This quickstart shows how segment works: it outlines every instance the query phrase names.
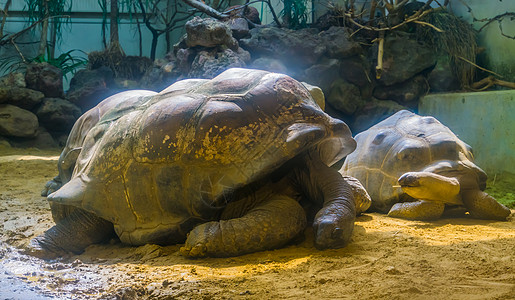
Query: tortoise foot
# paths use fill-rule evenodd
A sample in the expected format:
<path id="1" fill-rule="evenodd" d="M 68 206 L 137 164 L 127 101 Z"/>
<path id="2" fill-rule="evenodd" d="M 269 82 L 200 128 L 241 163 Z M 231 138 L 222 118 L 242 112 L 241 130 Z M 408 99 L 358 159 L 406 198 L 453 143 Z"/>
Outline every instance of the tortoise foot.
<path id="1" fill-rule="evenodd" d="M 426 201 L 420 200 L 421 201 L 409 202 L 397 203 L 393 205 L 388 214 L 388 216 L 396 218 L 400 218 L 412 220 L 432 220 L 440 218 L 443 213 L 445 208 L 445 204 L 441 202 Z"/>
<path id="2" fill-rule="evenodd" d="M 43 236 L 39 236 L 34 238 L 30 241 L 28 245 L 26 245 L 22 252 L 27 255 L 33 256 L 45 260 L 51 260 L 63 257 L 70 254 L 63 250 L 56 247 L 53 247 L 51 242 L 47 241 Z"/>

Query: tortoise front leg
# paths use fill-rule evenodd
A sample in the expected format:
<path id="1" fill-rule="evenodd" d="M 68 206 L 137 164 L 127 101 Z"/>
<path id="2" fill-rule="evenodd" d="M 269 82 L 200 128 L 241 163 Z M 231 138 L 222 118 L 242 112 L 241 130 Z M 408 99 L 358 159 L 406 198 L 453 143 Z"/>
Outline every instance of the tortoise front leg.
<path id="1" fill-rule="evenodd" d="M 181 255 L 192 257 L 202 257 L 206 256 L 217 257 L 223 257 L 234 256 L 281 247 L 304 230 L 306 226 L 306 216 L 304 210 L 295 199 L 284 195 L 272 195 L 271 197 L 251 209 L 243 217 L 205 223 L 194 228 L 188 235 L 185 245 L 180 250 Z"/>
<path id="2" fill-rule="evenodd" d="M 320 249 L 344 247 L 350 240 L 352 235 L 356 213 L 356 205 L 351 185 L 342 176 L 339 172 L 323 163 L 317 153 L 314 151 L 307 156 L 306 163 L 306 168 L 298 170 L 297 177 L 298 183 L 308 198 L 315 203 L 322 204 L 322 208 L 319 210 L 314 219 L 313 226 L 315 237 L 315 246 Z"/>
<path id="3" fill-rule="evenodd" d="M 445 206 L 444 202 L 433 201 L 417 200 L 419 201 L 409 202 L 397 203 L 393 205 L 388 214 L 389 217 L 400 218 L 412 220 L 434 220 L 440 218 L 444 212 Z"/>

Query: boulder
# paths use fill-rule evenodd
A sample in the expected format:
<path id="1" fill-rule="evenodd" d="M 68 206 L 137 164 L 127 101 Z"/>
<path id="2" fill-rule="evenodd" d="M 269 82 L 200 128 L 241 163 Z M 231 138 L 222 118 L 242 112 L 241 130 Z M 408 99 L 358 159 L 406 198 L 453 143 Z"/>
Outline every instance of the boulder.
<path id="1" fill-rule="evenodd" d="M 332 84 L 339 76 L 340 64 L 339 60 L 335 59 L 324 59 L 319 63 L 313 65 L 305 70 L 304 74 L 300 74 L 295 77 L 299 78 L 299 79 L 310 83 L 320 87 L 324 92 L 328 93 L 330 88 Z"/>
<path id="2" fill-rule="evenodd" d="M 42 63 L 33 63 L 28 65 L 26 70 L 25 77 L 26 84 L 28 88 L 43 92 L 46 97 L 64 97 L 63 86 L 63 81 L 62 79 L 63 75 L 60 69 L 45 62 Z"/>
<path id="3" fill-rule="evenodd" d="M 230 29 L 231 29 L 232 35 L 234 38 L 239 39 L 246 37 L 249 35 L 249 28 L 247 20 L 243 18 L 232 18 L 227 21 L 226 22 Z"/>
<path id="4" fill-rule="evenodd" d="M 12 72 L 0 78 L 0 86 L 13 87 L 18 87 L 25 88 L 26 86 L 25 76 L 23 73 L 19 72 Z"/>
<path id="5" fill-rule="evenodd" d="M 280 73 L 290 75 L 292 74 L 288 74 L 288 70 L 286 67 L 280 60 L 271 58 L 262 57 L 255 60 L 250 64 L 250 67 L 256 69 L 264 70 L 272 72 Z"/>
<path id="6" fill-rule="evenodd" d="M 38 127 L 39 127 L 37 116 L 31 112 L 13 105 L 7 104 L 0 104 L 0 135 L 11 137 L 32 137 L 36 136 Z"/>
<path id="7" fill-rule="evenodd" d="M 361 55 L 357 55 L 350 58 L 340 60 L 340 76 L 347 81 L 361 88 L 371 85 L 375 76 L 370 72 L 371 68 L 370 63 L 365 57 Z"/>
<path id="8" fill-rule="evenodd" d="M 352 41 L 346 27 L 340 27 L 332 26 L 328 30 L 320 32 L 319 36 L 321 40 L 326 46 L 327 51 L 327 55 L 332 58 L 341 59 L 347 58 L 363 53 L 363 50 L 359 43 Z"/>
<path id="9" fill-rule="evenodd" d="M 366 102 L 360 110 L 356 112 L 356 116 L 352 124 L 351 128 L 353 133 L 358 133 L 366 130 L 372 126 L 387 118 L 397 112 L 404 109 L 409 110 L 407 107 L 401 105 L 394 101 L 388 100 L 379 100 L 372 98 L 371 100 Z"/>
<path id="10" fill-rule="evenodd" d="M 348 116 L 352 115 L 359 109 L 363 106 L 365 101 L 362 99 L 359 88 L 352 84 L 347 82 L 342 79 L 337 79 L 333 84 L 327 97 L 326 101 L 335 109 Z"/>
<path id="11" fill-rule="evenodd" d="M 393 34 L 386 36 L 384 44 L 383 69 L 382 75 L 378 80 L 380 84 L 388 86 L 406 81 L 412 77 L 426 70 L 432 69 L 436 63 L 436 58 L 435 51 L 426 45 L 422 44 L 415 39 L 411 39 L 408 34 Z M 377 45 L 374 54 L 375 59 L 374 63 L 377 64 Z"/>
<path id="12" fill-rule="evenodd" d="M 372 95 L 378 99 L 385 100 L 393 100 L 399 103 L 404 104 L 411 104 L 411 106 L 416 107 L 417 104 L 420 97 L 429 91 L 429 87 L 426 79 L 423 75 L 418 75 L 408 80 L 408 81 L 392 85 L 387 87 L 385 86 L 377 86 L 374 90 Z"/>
<path id="13" fill-rule="evenodd" d="M 196 56 L 197 52 L 195 50 L 187 48 L 178 48 L 175 55 L 175 60 L 176 62 L 174 67 L 179 71 L 179 73 L 183 74 L 185 75 L 189 73 L 191 68 L 191 65 Z"/>
<path id="14" fill-rule="evenodd" d="M 40 123 L 46 128 L 54 132 L 68 132 L 72 127 L 76 120 L 80 117 L 82 113 L 79 107 L 68 101 L 63 99 L 57 98 L 45 98 L 41 106 L 37 109 L 36 114 L 38 118 Z"/>
<path id="15" fill-rule="evenodd" d="M 437 63 L 435 67 L 429 75 L 427 80 L 429 84 L 431 92 L 443 92 L 456 91 L 461 89 L 461 84 L 454 71 L 450 64 L 450 60 L 448 56 L 447 56 L 437 58 Z"/>
<path id="16" fill-rule="evenodd" d="M 40 126 L 37 130 L 35 137 L 29 138 L 16 138 L 10 137 L 9 141 L 12 146 L 20 148 L 27 148 L 50 149 L 55 149 L 60 147 L 60 146 L 46 129 Z"/>
<path id="17" fill-rule="evenodd" d="M 215 77 L 227 69 L 237 67 L 246 67 L 247 62 L 250 61 L 250 56 L 248 52 L 240 48 L 236 52 L 230 49 L 226 49 L 220 53 L 216 48 L 210 51 L 200 51 L 195 58 L 191 66 L 191 69 L 188 76 L 191 78 L 201 78 L 210 79 Z"/>
<path id="18" fill-rule="evenodd" d="M 188 47 L 202 46 L 205 47 L 214 47 L 224 45 L 231 49 L 236 50 L 238 47 L 238 42 L 233 37 L 230 27 L 226 24 L 220 21 L 210 18 L 206 18 L 194 17 L 194 18 L 185 23 L 186 35 L 186 43 Z"/>
<path id="19" fill-rule="evenodd" d="M 77 72 L 70 82 L 70 88 L 68 91 L 66 98 L 71 102 L 76 105 L 84 112 L 95 106 L 104 99 L 120 91 L 115 87 L 113 71 L 109 68 L 104 66 L 97 69 L 91 70 L 81 70 Z"/>
<path id="20" fill-rule="evenodd" d="M 243 15 L 243 17 L 253 23 L 258 25 L 262 23 L 260 19 L 258 10 L 255 7 L 249 6 L 242 7 L 241 5 L 237 5 L 229 7 L 225 10 L 229 12 L 230 18 L 233 18 L 242 17 L 242 9 L 246 9 Z"/>
<path id="21" fill-rule="evenodd" d="M 251 29 L 251 37 L 247 39 L 240 39 L 240 46 L 250 52 L 251 56 L 255 59 L 262 57 L 277 59 L 283 62 L 290 72 L 300 74 L 305 69 L 316 63 L 323 55 L 326 51 L 326 47 L 321 43 L 320 38 L 317 34 L 318 30 L 310 28 L 297 30 L 273 27 L 259 27 Z"/>
<path id="22" fill-rule="evenodd" d="M 5 87 L 0 86 L 0 103 L 5 103 L 14 105 L 27 110 L 31 110 L 44 99 L 44 94 L 41 92 L 26 88 L 20 87 Z"/>

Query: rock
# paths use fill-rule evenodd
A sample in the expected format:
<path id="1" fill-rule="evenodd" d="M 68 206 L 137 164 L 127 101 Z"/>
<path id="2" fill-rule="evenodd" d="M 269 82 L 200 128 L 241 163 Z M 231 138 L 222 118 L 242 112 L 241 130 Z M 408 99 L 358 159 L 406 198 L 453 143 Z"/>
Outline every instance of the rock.
<path id="1" fill-rule="evenodd" d="M 28 88 L 43 92 L 46 97 L 63 97 L 64 94 L 63 89 L 63 83 L 62 79 L 63 75 L 60 69 L 45 62 L 41 63 L 33 63 L 28 65 L 26 70 L 25 79 L 27 87 Z"/>
<path id="2" fill-rule="evenodd" d="M 325 109 L 325 97 L 323 92 L 321 88 L 318 87 L 305 82 L 300 82 L 304 85 L 320 108 L 323 110 Z"/>
<path id="3" fill-rule="evenodd" d="M 315 27 L 321 31 L 327 30 L 332 27 L 335 26 L 343 26 L 343 19 L 338 13 L 333 10 L 329 10 L 318 18 L 315 23 L 314 26 Z"/>
<path id="4" fill-rule="evenodd" d="M 352 84 L 347 82 L 342 79 L 338 79 L 332 85 L 328 96 L 326 100 L 332 107 L 341 112 L 345 115 L 349 116 L 353 114 L 364 105 L 364 101 L 361 97 L 359 88 Z"/>
<path id="5" fill-rule="evenodd" d="M 261 21 L 259 17 L 259 13 L 257 9 L 255 7 L 249 6 L 247 6 L 243 8 L 245 9 L 244 16 L 244 20 L 245 18 L 254 24 L 258 24 L 257 25 L 261 24 Z M 228 11 L 230 18 L 235 18 L 242 17 L 242 9 L 241 5 L 236 5 L 229 7 L 224 11 Z"/>
<path id="6" fill-rule="evenodd" d="M 14 72 L 6 75 L 0 78 L 0 86 L 13 87 L 17 87 L 24 88 L 26 87 L 25 76 L 23 73 L 19 72 Z"/>
<path id="7" fill-rule="evenodd" d="M 33 109 L 37 104 L 41 103 L 42 99 L 44 98 L 44 94 L 41 92 L 26 88 L 20 87 L 0 87 L 0 103 L 5 103 L 14 105 L 24 109 L 29 110 Z"/>
<path id="8" fill-rule="evenodd" d="M 45 128 L 39 127 L 36 132 L 36 136 L 32 138 L 10 138 L 10 142 L 14 147 L 23 148 L 27 148 L 50 149 L 55 149 L 60 147 L 59 145 Z"/>
<path id="9" fill-rule="evenodd" d="M 410 39 L 408 34 L 398 35 L 390 35 L 386 36 L 384 45 L 383 68 L 382 76 L 377 80 L 383 85 L 389 86 L 398 83 L 404 82 L 425 70 L 433 68 L 436 63 L 435 50 L 420 43 L 414 39 Z M 377 58 L 377 54 L 373 56 Z M 377 59 L 375 60 L 375 64 L 377 63 Z M 375 48 L 377 53 L 377 46 Z"/>
<path id="10" fill-rule="evenodd" d="M 238 43 L 232 36 L 232 32 L 228 25 L 220 21 L 210 18 L 205 18 L 195 17 L 186 23 L 185 27 L 187 35 L 186 36 L 186 43 L 188 47 L 202 46 L 205 47 L 215 47 L 220 45 L 224 45 L 233 50 L 238 49 Z"/>
<path id="11" fill-rule="evenodd" d="M 372 84 L 372 79 L 375 75 L 370 73 L 371 68 L 370 63 L 363 55 L 359 55 L 351 58 L 344 59 L 340 60 L 340 76 L 347 81 L 359 87 L 364 87 L 368 86 Z"/>
<path id="12" fill-rule="evenodd" d="M 352 126 L 351 127 L 353 133 L 358 133 L 367 129 L 392 115 L 398 111 L 402 110 L 407 108 L 401 105 L 396 102 L 388 100 L 379 100 L 372 98 L 370 101 L 366 102 L 362 108 L 356 113 L 356 116 Z"/>
<path id="13" fill-rule="evenodd" d="M 8 149 L 12 147 L 9 141 L 1 136 L 0 137 L 0 149 Z"/>
<path id="14" fill-rule="evenodd" d="M 231 29 L 232 35 L 234 38 L 239 39 L 246 37 L 249 35 L 249 29 L 247 20 L 243 18 L 234 18 L 227 21 L 226 22 L 230 29 Z"/>
<path id="15" fill-rule="evenodd" d="M 332 58 L 342 59 L 354 56 L 358 54 L 363 53 L 363 50 L 359 44 L 359 43 L 352 41 L 346 27 L 337 27 L 333 26 L 327 30 L 319 33 L 320 38 L 327 47 L 327 55 Z"/>
<path id="16" fill-rule="evenodd" d="M 313 65 L 307 69 L 305 71 L 303 75 L 296 76 L 301 80 L 303 80 L 320 87 L 324 92 L 328 93 L 331 86 L 334 81 L 338 78 L 339 74 L 340 66 L 340 62 L 336 59 L 327 59 L 317 64 Z"/>
<path id="17" fill-rule="evenodd" d="M 288 74 L 288 70 L 284 64 L 279 60 L 278 59 L 268 58 L 263 57 L 255 60 L 251 63 L 250 67 L 256 69 L 264 70 L 272 72 L 280 73 L 290 75 L 292 74 Z"/>
<path id="18" fill-rule="evenodd" d="M 104 66 L 97 69 L 91 70 L 81 70 L 77 72 L 70 82 L 70 88 L 68 91 L 66 98 L 71 102 L 76 105 L 84 112 L 95 106 L 104 99 L 118 92 L 117 88 L 115 88 L 113 71 L 109 68 Z"/>
<path id="19" fill-rule="evenodd" d="M 449 57 L 447 56 L 445 57 L 440 57 L 437 59 L 437 63 L 435 67 L 431 72 L 428 77 L 428 81 L 430 88 L 431 92 L 444 92 L 460 90 L 461 88 L 461 84 L 459 80 L 453 71 L 453 69 L 450 65 Z"/>
<path id="20" fill-rule="evenodd" d="M 237 67 L 245 67 L 250 58 L 250 56 L 248 52 L 240 48 L 236 53 L 230 49 L 226 49 L 222 52 L 218 52 L 217 49 L 209 51 L 200 51 L 195 58 L 191 66 L 190 72 L 188 76 L 191 78 L 201 78 L 210 79 L 215 77 L 227 69 Z"/>
<path id="21" fill-rule="evenodd" d="M 68 132 L 72 127 L 76 120 L 80 117 L 82 113 L 79 107 L 68 101 L 63 99 L 57 98 L 44 98 L 42 105 L 38 109 L 36 113 L 40 123 L 46 128 L 52 131 L 57 132 Z"/>
<path id="22" fill-rule="evenodd" d="M 11 136 L 18 137 L 33 137 L 37 135 L 37 130 L 39 126 L 37 117 L 31 112 L 27 110 L 8 104 L 0 104 L 0 135 L 11 137 Z"/>
<path id="23" fill-rule="evenodd" d="M 181 48 L 179 49 L 178 49 L 175 55 L 176 59 L 176 67 L 180 73 L 185 75 L 189 73 L 191 68 L 191 65 L 197 53 L 195 50 L 187 48 Z"/>
<path id="24" fill-rule="evenodd" d="M 317 62 L 326 51 L 326 47 L 321 43 L 320 38 L 317 34 L 318 30 L 310 28 L 297 30 L 273 27 L 261 27 L 250 29 L 251 37 L 247 39 L 240 39 L 240 46 L 250 52 L 251 56 L 255 59 L 262 57 L 277 59 L 283 62 L 290 72 L 301 74 L 304 70 Z"/>
<path id="25" fill-rule="evenodd" d="M 419 98 L 429 90 L 429 86 L 425 77 L 421 75 L 419 75 L 412 78 L 405 82 L 392 85 L 387 87 L 385 86 L 377 86 L 373 92 L 373 96 L 379 99 L 386 100 L 393 100 L 402 104 L 407 104 L 409 103 L 416 107 Z"/>

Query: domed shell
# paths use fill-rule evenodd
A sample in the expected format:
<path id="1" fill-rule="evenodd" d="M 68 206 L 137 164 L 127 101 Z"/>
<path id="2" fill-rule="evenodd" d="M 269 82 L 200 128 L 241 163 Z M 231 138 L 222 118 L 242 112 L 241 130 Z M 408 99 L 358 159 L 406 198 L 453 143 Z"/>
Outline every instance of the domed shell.
<path id="1" fill-rule="evenodd" d="M 302 84 L 285 75 L 256 70 L 231 69 L 211 80 L 185 80 L 176 83 L 158 94 L 139 97 L 128 106 L 119 101 L 104 112 L 98 122 L 87 132 L 70 182 L 48 197 L 49 201 L 80 207 L 112 222 L 122 242 L 132 244 L 181 242 L 195 225 L 214 219 L 219 211 L 230 199 L 231 192 L 271 173 L 288 160 L 310 149 L 317 149 L 325 163 L 330 165 L 354 150 L 356 145 L 347 126 L 341 121 L 332 118 L 321 110 Z"/>
<path id="2" fill-rule="evenodd" d="M 472 163 L 473 157 L 470 146 L 462 141 L 447 127 L 431 116 L 420 116 L 403 109 L 390 117 L 356 136 L 357 150 L 346 158 L 345 162 L 340 171 L 344 175 L 356 177 L 365 187 L 372 199 L 372 209 L 387 213 L 393 204 L 407 200 L 407 196 L 398 185 L 397 181 L 403 173 L 416 171 L 428 171 L 443 175 L 456 175 L 462 172 L 470 171 L 476 173 L 480 180 L 480 185 L 484 185 L 487 176 L 481 169 Z"/>

